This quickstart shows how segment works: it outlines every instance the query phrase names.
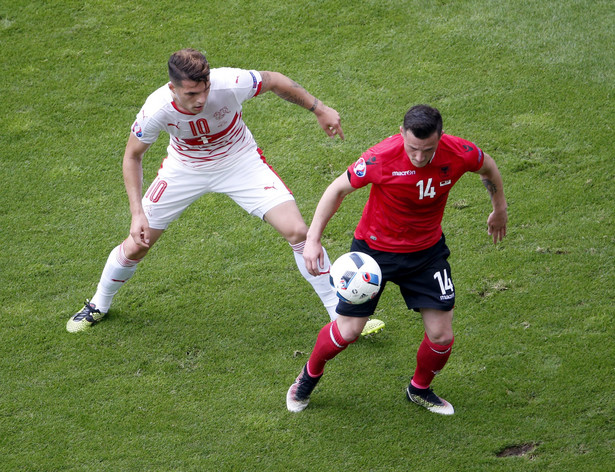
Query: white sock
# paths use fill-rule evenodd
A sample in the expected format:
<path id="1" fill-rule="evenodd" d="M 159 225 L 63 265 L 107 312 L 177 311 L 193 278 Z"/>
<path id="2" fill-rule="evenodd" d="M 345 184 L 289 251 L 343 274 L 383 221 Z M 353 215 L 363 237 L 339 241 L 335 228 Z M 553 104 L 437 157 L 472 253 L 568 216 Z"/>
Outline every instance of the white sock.
<path id="1" fill-rule="evenodd" d="M 330 260 L 325 249 L 323 248 L 325 258 L 324 265 L 321 269 L 322 275 L 316 276 L 311 275 L 307 270 L 303 256 L 303 249 L 305 245 L 305 241 L 291 246 L 299 270 L 303 276 L 313 287 L 316 293 L 320 298 L 328 313 L 332 322 L 339 316 L 335 310 L 339 300 L 333 288 L 330 284 L 329 279 Z"/>
<path id="2" fill-rule="evenodd" d="M 124 284 L 127 281 L 131 278 L 137 269 L 137 265 L 140 260 L 131 260 L 125 257 L 123 243 L 111 250 L 97 287 L 97 290 L 90 303 L 102 312 L 105 313 L 109 310 L 114 296 Z"/>

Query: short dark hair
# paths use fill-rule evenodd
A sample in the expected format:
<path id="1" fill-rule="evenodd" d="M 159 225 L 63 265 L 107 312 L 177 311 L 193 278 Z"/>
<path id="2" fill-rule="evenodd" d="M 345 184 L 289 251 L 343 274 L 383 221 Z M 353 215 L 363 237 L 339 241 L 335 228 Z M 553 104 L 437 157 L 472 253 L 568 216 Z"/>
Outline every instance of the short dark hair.
<path id="1" fill-rule="evenodd" d="M 425 139 L 429 137 L 436 131 L 441 136 L 443 124 L 440 112 L 435 108 L 425 105 L 416 105 L 411 107 L 405 115 L 403 125 L 404 130 L 410 130 L 414 136 L 420 139 Z"/>
<path id="2" fill-rule="evenodd" d="M 172 83 L 177 86 L 181 86 L 182 80 L 190 80 L 196 82 L 208 82 L 210 70 L 209 64 L 204 54 L 195 49 L 188 48 L 177 51 L 170 56 L 168 63 L 168 67 L 169 77 Z"/>

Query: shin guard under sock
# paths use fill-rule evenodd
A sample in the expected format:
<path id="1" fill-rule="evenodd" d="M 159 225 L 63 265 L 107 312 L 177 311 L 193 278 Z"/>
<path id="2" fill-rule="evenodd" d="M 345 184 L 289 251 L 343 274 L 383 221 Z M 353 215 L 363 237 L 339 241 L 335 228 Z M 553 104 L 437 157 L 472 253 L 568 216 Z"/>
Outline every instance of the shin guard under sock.
<path id="1" fill-rule="evenodd" d="M 323 327 L 320 331 L 313 350 L 307 364 L 308 374 L 312 377 L 318 377 L 323 373 L 326 362 L 334 357 L 345 349 L 349 345 L 355 341 L 347 341 L 342 337 L 337 325 L 337 321 L 332 321 Z"/>
<path id="2" fill-rule="evenodd" d="M 454 339 L 447 345 L 441 345 L 433 343 L 425 334 L 417 353 L 417 365 L 411 383 L 418 388 L 428 388 L 436 375 L 446 364 L 450 355 Z"/>
<path id="3" fill-rule="evenodd" d="M 324 265 L 321 269 L 321 275 L 317 276 L 311 275 L 307 270 L 303 256 L 303 249 L 305 245 L 305 240 L 303 242 L 291 245 L 297 266 L 303 277 L 310 283 L 325 307 L 332 321 L 337 318 L 336 308 L 339 300 L 336 295 L 329 281 L 329 277 L 330 261 L 326 251 L 323 247 L 325 258 Z"/>
<path id="4" fill-rule="evenodd" d="M 133 276 L 137 268 L 137 265 L 140 260 L 133 260 L 126 258 L 122 243 L 111 251 L 108 258 L 97 287 L 97 290 L 90 303 L 102 312 L 106 313 L 111 305 L 114 296 L 124 284 L 127 281 Z"/>

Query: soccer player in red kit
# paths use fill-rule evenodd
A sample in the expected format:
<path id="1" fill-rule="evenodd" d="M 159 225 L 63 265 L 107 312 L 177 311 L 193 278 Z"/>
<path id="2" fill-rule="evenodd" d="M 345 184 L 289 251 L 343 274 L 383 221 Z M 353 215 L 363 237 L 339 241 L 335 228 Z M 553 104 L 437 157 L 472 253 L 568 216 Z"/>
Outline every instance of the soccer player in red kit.
<path id="1" fill-rule="evenodd" d="M 418 349 L 416 367 L 406 391 L 409 400 L 435 413 L 450 415 L 454 413 L 453 405 L 433 393 L 431 382 L 448 361 L 454 340 L 452 325 L 455 294 L 448 257 L 450 252 L 446 244 L 441 224 L 449 192 L 462 175 L 468 172 L 478 173 L 490 195 L 493 210 L 487 218 L 488 233 L 492 236 L 494 245 L 506 235 L 507 207 L 501 175 L 494 160 L 470 141 L 442 133 L 442 117 L 437 109 L 424 105 L 416 105 L 407 112 L 399 134 L 390 137 L 368 150 L 326 189 L 318 205 L 308 232 L 303 255 L 308 271 L 314 275 L 325 257 L 320 240 L 326 225 L 349 193 L 371 184 L 370 194 L 355 232 L 350 249 L 371 255 L 380 265 L 383 278 L 381 290 L 375 298 L 361 305 L 351 305 L 340 300 L 336 309 L 339 316 L 321 329 L 308 361 L 287 393 L 287 409 L 297 413 L 307 407 L 312 391 L 323 374 L 325 364 L 356 340 L 368 318 L 374 312 L 387 281 L 397 284 L 408 308 L 421 314 L 425 331 L 424 337 Z"/>
<path id="2" fill-rule="evenodd" d="M 329 261 L 325 255 L 321 268 L 316 275 L 308 273 L 302 255 L 307 229 L 291 192 L 268 164 L 243 119 L 242 102 L 271 91 L 282 98 L 314 113 L 319 124 L 328 136 L 344 138 L 338 112 L 318 100 L 297 83 L 278 72 L 225 68 L 211 69 L 205 55 L 194 49 L 183 49 L 172 54 L 168 62 L 169 81 L 157 89 L 148 97 L 133 123 L 124 154 L 123 172 L 132 218 L 129 236 L 110 252 L 94 296 L 85 302 L 85 306 L 68 320 L 66 327 L 69 332 L 79 332 L 88 329 L 103 318 L 109 309 L 116 293 L 134 274 L 138 265 L 172 222 L 179 218 L 185 209 L 205 193 L 219 193 L 227 195 L 248 213 L 266 221 L 288 241 L 301 274 L 315 289 L 332 320 L 336 317 L 337 298 L 329 283 L 328 276 Z M 162 132 L 169 135 L 168 155 L 147 191 L 142 195 L 143 172 L 142 161 L 145 153 Z"/>

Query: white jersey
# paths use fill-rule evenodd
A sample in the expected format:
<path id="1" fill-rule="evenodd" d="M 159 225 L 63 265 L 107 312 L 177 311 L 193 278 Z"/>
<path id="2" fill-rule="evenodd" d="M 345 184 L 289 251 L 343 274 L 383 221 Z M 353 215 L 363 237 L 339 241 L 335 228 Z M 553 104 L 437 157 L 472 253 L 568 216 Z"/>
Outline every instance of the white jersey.
<path id="1" fill-rule="evenodd" d="M 170 134 L 170 142 L 167 151 L 169 157 L 189 167 L 202 170 L 217 169 L 232 165 L 235 161 L 234 157 L 257 148 L 256 142 L 242 118 L 242 102 L 258 95 L 262 85 L 262 78 L 258 71 L 229 68 L 211 69 L 210 76 L 211 87 L 205 106 L 198 115 L 178 111 L 168 84 L 161 87 L 149 96 L 139 113 L 132 127 L 132 132 L 142 143 L 153 144 L 162 130 Z"/>

